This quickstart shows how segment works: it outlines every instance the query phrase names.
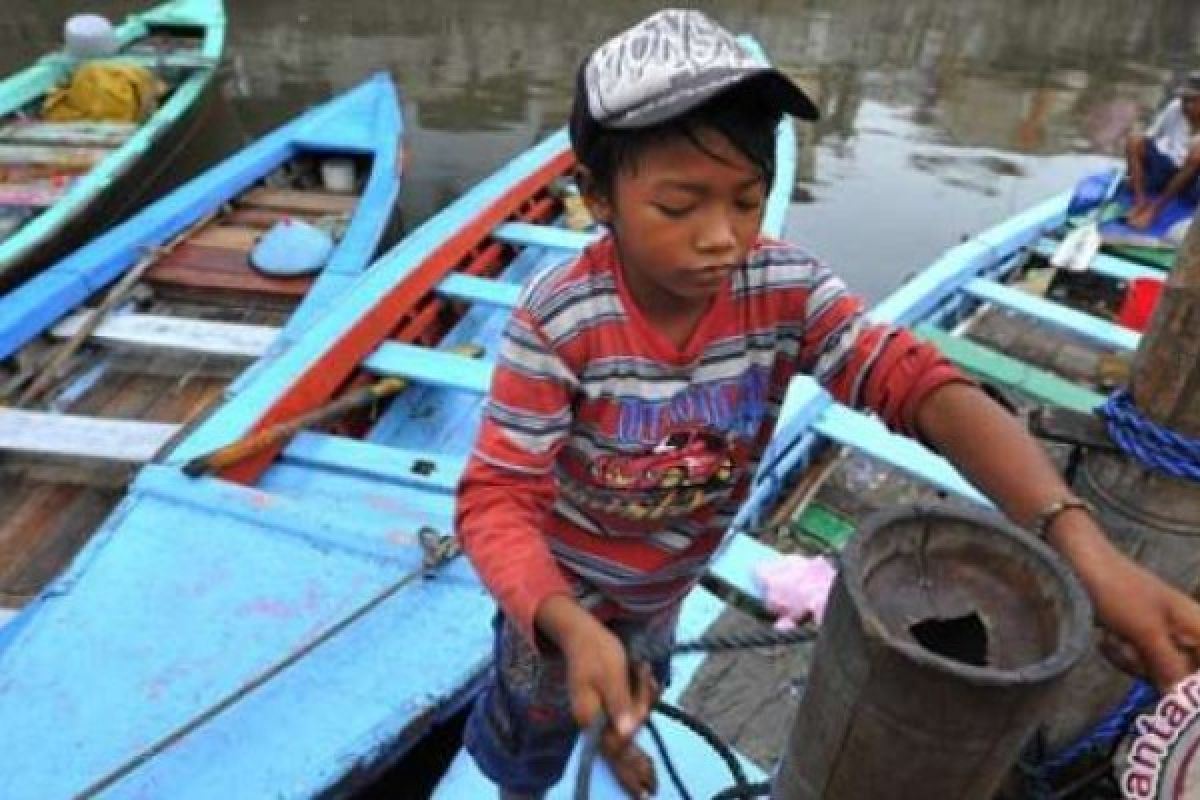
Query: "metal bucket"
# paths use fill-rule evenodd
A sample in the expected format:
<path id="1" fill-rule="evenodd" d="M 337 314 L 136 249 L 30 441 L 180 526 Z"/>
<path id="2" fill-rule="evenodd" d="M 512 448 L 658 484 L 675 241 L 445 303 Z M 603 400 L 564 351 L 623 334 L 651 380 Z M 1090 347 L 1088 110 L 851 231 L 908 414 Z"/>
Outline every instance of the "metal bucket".
<path id="1" fill-rule="evenodd" d="M 808 682 L 774 786 L 775 800 L 857 800 L 882 796 L 895 800 L 983 800 L 995 794 L 1029 735 L 1051 707 L 1061 678 L 1087 649 L 1091 630 L 1091 608 L 1079 583 L 1064 562 L 1042 542 L 989 514 L 919 507 L 873 516 L 849 545 L 827 609 Z"/>

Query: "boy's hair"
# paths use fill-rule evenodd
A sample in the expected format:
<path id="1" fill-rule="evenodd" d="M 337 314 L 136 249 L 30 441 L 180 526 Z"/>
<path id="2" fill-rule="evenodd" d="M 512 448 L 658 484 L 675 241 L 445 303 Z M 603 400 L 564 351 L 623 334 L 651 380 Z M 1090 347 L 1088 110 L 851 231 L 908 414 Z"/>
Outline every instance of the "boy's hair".
<path id="1" fill-rule="evenodd" d="M 651 143 L 682 137 L 706 151 L 697 133 L 709 128 L 722 134 L 757 167 L 768 181 L 774 176 L 773 133 L 784 112 L 809 121 L 818 118 L 818 110 L 805 93 L 781 72 L 754 59 L 732 34 L 699 11 L 673 9 L 657 12 L 599 46 L 580 65 L 569 127 L 572 144 L 581 163 L 589 169 L 596 181 L 595 190 L 611 194 L 613 177 L 622 169 L 635 167 L 638 155 Z"/>
<path id="2" fill-rule="evenodd" d="M 772 105 L 750 86 L 740 86 L 715 97 L 682 115 L 650 127 L 630 129 L 611 129 L 597 127 L 586 136 L 576 137 L 575 149 L 577 159 L 589 172 L 593 184 L 589 189 L 612 199 L 615 177 L 624 170 L 636 170 L 639 157 L 648 147 L 682 138 L 715 159 L 722 160 L 699 138 L 702 131 L 709 130 L 720 134 L 753 165 L 768 187 L 773 183 L 775 171 L 775 133 L 783 114 L 782 109 Z"/>

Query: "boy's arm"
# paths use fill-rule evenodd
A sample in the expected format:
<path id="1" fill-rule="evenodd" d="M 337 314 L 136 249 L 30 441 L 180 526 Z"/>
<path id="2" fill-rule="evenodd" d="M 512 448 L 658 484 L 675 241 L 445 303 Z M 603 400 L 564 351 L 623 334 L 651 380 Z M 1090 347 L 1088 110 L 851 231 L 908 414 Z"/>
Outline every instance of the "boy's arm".
<path id="1" fill-rule="evenodd" d="M 570 586 L 555 562 L 544 535 L 557 494 L 553 467 L 569 430 L 574 379 L 527 311 L 519 307 L 510 319 L 502 341 L 477 441 L 457 490 L 455 529 L 464 551 L 500 607 L 532 643 L 536 643 L 533 620 L 538 607 L 549 595 L 571 595 Z"/>
<path id="2" fill-rule="evenodd" d="M 543 536 L 557 495 L 553 466 L 569 431 L 574 378 L 530 315 L 519 307 L 509 322 L 498 358 L 478 440 L 458 488 L 455 528 L 463 548 L 497 603 L 536 648 L 539 632 L 560 649 L 566 659 L 571 709 L 580 726 L 587 726 L 602 708 L 613 722 L 605 734 L 624 744 L 646 717 L 654 700 L 653 682 L 648 672 L 631 688 L 625 650 L 620 641 L 586 609 L 577 603 Z"/>
<path id="3" fill-rule="evenodd" d="M 1051 544 L 1071 562 L 1092 599 L 1100 622 L 1133 648 L 1144 671 L 1163 689 L 1200 667 L 1196 646 L 1200 644 L 1200 606 L 1116 550 L 1088 511 L 1072 508 L 1055 515 L 1046 534 Z M 1072 494 L 1040 447 L 1017 420 L 978 389 L 968 384 L 951 383 L 926 394 L 916 411 L 917 431 L 1018 524 L 1029 525 L 1054 504 Z"/>
<path id="4" fill-rule="evenodd" d="M 922 438 L 941 452 L 1018 524 L 1027 524 L 1070 493 L 1041 448 L 1014 419 L 977 388 L 935 349 L 898 327 L 870 324 L 862 313 L 862 303 L 825 266 L 816 266 L 803 310 L 805 333 L 797 367 L 815 376 L 841 403 L 873 409 L 892 429 Z M 1142 669 L 1164 688 L 1200 666 L 1200 606 L 1117 551 L 1088 513 L 1070 510 L 1057 515 L 1048 534 L 1049 541 L 1070 561 L 1090 594 L 1100 621 L 1135 650 Z"/>

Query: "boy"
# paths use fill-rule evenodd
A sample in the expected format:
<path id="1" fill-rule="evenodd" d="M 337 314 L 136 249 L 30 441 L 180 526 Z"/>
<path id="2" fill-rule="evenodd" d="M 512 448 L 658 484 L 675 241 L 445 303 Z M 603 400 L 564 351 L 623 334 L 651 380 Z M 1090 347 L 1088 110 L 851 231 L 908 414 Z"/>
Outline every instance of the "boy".
<path id="1" fill-rule="evenodd" d="M 585 200 L 611 234 L 572 261 L 539 274 L 527 286 L 506 332 L 476 449 L 460 484 L 456 528 L 466 551 L 497 602 L 495 669 L 467 724 L 466 746 L 505 799 L 538 797 L 559 780 L 578 730 L 603 709 L 613 722 L 601 746 L 622 785 L 635 798 L 654 792 L 655 780 L 649 759 L 628 742 L 652 703 L 655 684 L 646 668 L 630 688 L 625 644 L 637 636 L 671 636 L 679 605 L 721 541 L 770 433 L 790 375 L 811 373 L 845 403 L 872 408 L 895 429 L 920 436 L 947 456 L 1016 521 L 1041 528 L 1076 567 L 1108 626 L 1131 642 L 1160 683 L 1179 679 L 1194 667 L 1190 652 L 1176 641 L 1200 641 L 1200 609 L 1116 552 L 1022 428 L 931 348 L 901 329 L 867 325 L 860 304 L 825 267 L 795 247 L 758 238 L 766 192 L 773 177 L 774 129 L 785 112 L 811 121 L 818 113 L 806 96 L 782 74 L 750 63 L 730 34 L 696 11 L 663 11 L 599 47 L 581 66 L 570 129 Z M 667 664 L 655 664 L 654 677 L 663 682 Z"/>
<path id="2" fill-rule="evenodd" d="M 1200 73 L 1193 73 L 1178 91 L 1177 96 L 1160 114 L 1144 133 L 1130 136 L 1126 148 L 1127 169 L 1133 195 L 1133 205 L 1128 215 L 1129 224 L 1136 228 L 1148 228 L 1172 198 L 1180 197 L 1193 203 L 1200 199 Z"/>

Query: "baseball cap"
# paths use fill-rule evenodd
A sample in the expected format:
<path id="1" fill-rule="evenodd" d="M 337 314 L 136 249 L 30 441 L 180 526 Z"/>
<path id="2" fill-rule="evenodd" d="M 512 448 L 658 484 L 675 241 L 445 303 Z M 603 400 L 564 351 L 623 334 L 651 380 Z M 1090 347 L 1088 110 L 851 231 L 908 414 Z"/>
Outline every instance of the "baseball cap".
<path id="1" fill-rule="evenodd" d="M 766 103 L 800 119 L 815 120 L 820 116 L 815 105 L 793 81 L 778 70 L 757 61 L 741 47 L 735 36 L 703 13 L 695 10 L 670 9 L 659 11 L 603 43 L 586 58 L 579 69 L 570 125 L 571 139 L 577 147 L 596 126 L 613 129 L 635 129 L 653 126 L 677 117 L 697 107 L 718 94 L 739 85 L 754 85 Z"/>

